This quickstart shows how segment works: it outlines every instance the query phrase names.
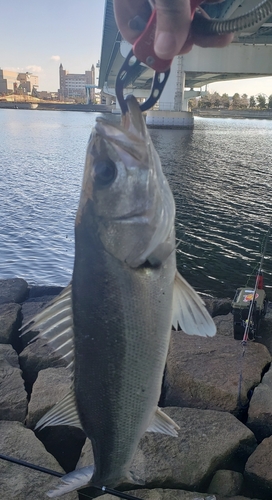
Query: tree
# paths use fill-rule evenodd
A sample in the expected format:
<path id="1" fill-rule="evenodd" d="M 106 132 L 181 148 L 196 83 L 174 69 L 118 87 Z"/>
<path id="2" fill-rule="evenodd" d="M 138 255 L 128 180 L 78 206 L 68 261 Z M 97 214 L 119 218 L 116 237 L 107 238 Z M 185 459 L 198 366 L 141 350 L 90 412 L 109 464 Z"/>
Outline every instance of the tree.
<path id="1" fill-rule="evenodd" d="M 230 100 L 228 94 L 224 93 L 221 98 L 221 102 L 224 108 L 229 108 L 230 104 Z"/>
<path id="2" fill-rule="evenodd" d="M 221 97 L 219 93 L 217 92 L 213 92 L 215 93 L 211 94 L 211 101 L 212 107 L 216 107 L 218 108 L 220 106 L 221 102 Z"/>
<path id="3" fill-rule="evenodd" d="M 198 107 L 203 108 L 210 108 L 212 104 L 211 99 L 211 95 L 209 92 L 205 95 L 201 96 L 201 97 L 198 101 Z"/>
<path id="4" fill-rule="evenodd" d="M 192 109 L 197 108 L 198 102 L 197 104 L 197 100 L 194 96 L 194 98 L 189 99 L 188 104 L 188 108 L 192 110 Z"/>
<path id="5" fill-rule="evenodd" d="M 232 101 L 232 108 L 235 109 L 239 109 L 241 104 L 241 99 L 239 93 L 235 93 L 233 96 Z"/>
<path id="6" fill-rule="evenodd" d="M 256 106 L 256 102 L 254 96 L 250 96 L 249 105 L 250 108 L 255 108 Z"/>
<path id="7" fill-rule="evenodd" d="M 258 105 L 259 108 L 261 109 L 265 109 L 266 107 L 266 98 L 263 94 L 259 94 L 256 99 L 257 99 Z"/>
<path id="8" fill-rule="evenodd" d="M 268 98 L 268 108 L 271 109 L 272 109 L 272 96 L 271 94 Z"/>
<path id="9" fill-rule="evenodd" d="M 241 97 L 240 106 L 241 109 L 245 109 L 247 108 L 249 103 L 247 94 L 243 94 Z"/>

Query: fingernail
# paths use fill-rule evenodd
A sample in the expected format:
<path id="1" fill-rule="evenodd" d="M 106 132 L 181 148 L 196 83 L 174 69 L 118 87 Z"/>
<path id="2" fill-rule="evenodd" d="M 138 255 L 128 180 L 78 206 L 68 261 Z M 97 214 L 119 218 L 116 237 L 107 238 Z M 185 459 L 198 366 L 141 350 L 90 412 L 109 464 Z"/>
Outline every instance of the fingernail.
<path id="1" fill-rule="evenodd" d="M 172 33 L 168 32 L 160 32 L 157 37 L 155 41 L 154 48 L 156 53 L 158 57 L 167 58 L 167 57 L 172 58 L 174 54 L 175 56 L 176 44 L 176 39 L 175 37 Z"/>

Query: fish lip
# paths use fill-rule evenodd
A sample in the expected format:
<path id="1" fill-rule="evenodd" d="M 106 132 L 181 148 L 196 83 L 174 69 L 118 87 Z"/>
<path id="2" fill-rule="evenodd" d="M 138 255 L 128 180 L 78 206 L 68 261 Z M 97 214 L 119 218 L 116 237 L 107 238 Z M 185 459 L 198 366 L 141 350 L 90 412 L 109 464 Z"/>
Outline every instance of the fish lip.
<path id="1" fill-rule="evenodd" d="M 128 220 L 134 221 L 135 219 L 139 219 L 146 218 L 147 214 L 145 211 L 141 212 L 135 211 L 136 210 L 132 211 L 125 214 L 121 216 L 113 217 L 99 216 L 98 218 L 101 220 L 121 221 L 125 221 L 123 220 L 130 221 Z"/>

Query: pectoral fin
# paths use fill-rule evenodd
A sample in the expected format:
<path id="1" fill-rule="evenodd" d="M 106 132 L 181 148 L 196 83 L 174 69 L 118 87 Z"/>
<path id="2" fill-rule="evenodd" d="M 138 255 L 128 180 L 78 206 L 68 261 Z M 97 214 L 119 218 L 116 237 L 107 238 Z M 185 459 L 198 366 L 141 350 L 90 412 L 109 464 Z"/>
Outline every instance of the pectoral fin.
<path id="1" fill-rule="evenodd" d="M 177 271 L 175 277 L 172 310 L 172 324 L 176 330 L 179 326 L 186 333 L 191 335 L 210 336 L 214 336 L 216 332 L 216 327 L 203 302 L 197 293 Z"/>
<path id="2" fill-rule="evenodd" d="M 178 435 L 177 430 L 179 430 L 180 429 L 178 425 L 167 415 L 159 408 L 157 408 L 156 412 L 153 418 L 151 423 L 148 428 L 146 432 L 153 432 L 165 434 L 175 437 L 179 436 Z"/>
<path id="3" fill-rule="evenodd" d="M 46 494 L 49 498 L 54 498 L 59 497 L 65 494 L 83 487 L 88 486 L 91 480 L 93 474 L 94 466 L 89 466 L 79 469 L 75 470 L 65 475 L 61 479 L 62 484 L 58 486 L 53 490 L 48 491 Z"/>

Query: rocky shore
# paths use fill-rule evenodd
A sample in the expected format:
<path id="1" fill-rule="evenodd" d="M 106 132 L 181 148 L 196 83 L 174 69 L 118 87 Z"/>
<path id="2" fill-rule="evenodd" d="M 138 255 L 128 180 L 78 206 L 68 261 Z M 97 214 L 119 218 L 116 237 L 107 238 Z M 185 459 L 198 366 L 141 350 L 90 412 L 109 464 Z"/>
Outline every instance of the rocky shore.
<path id="1" fill-rule="evenodd" d="M 261 325 L 259 337 L 255 342 L 248 342 L 243 353 L 241 342 L 233 339 L 231 300 L 207 298 L 206 303 L 209 311 L 214 316 L 218 331 L 215 338 L 202 338 L 173 331 L 162 389 L 160 405 L 180 426 L 178 439 L 158 434 L 146 433 L 141 440 L 132 466 L 133 474 L 143 482 L 144 486 L 139 489 L 131 490 L 130 494 L 145 500 L 244 500 L 251 498 L 262 500 L 272 500 L 272 373 L 270 369 L 272 348 L 272 304 Z M 34 333 L 20 337 L 19 328 L 58 294 L 63 288 L 30 286 L 22 279 L 17 278 L 12 280 L 0 280 L 0 453 L 60 472 L 69 472 L 77 466 L 90 465 L 92 458 L 90 443 L 79 429 L 64 426 L 47 428 L 36 433 L 33 429 L 40 417 L 68 392 L 70 384 L 69 373 L 63 361 L 39 340 L 28 344 Z M 56 478 L 0 459 L 0 500 L 46 500 L 45 492 L 59 482 Z M 85 499 L 89 492 L 87 488 L 81 493 L 74 492 L 64 496 L 66 500 Z M 111 495 L 103 495 L 100 500 L 114 500 Z"/>

